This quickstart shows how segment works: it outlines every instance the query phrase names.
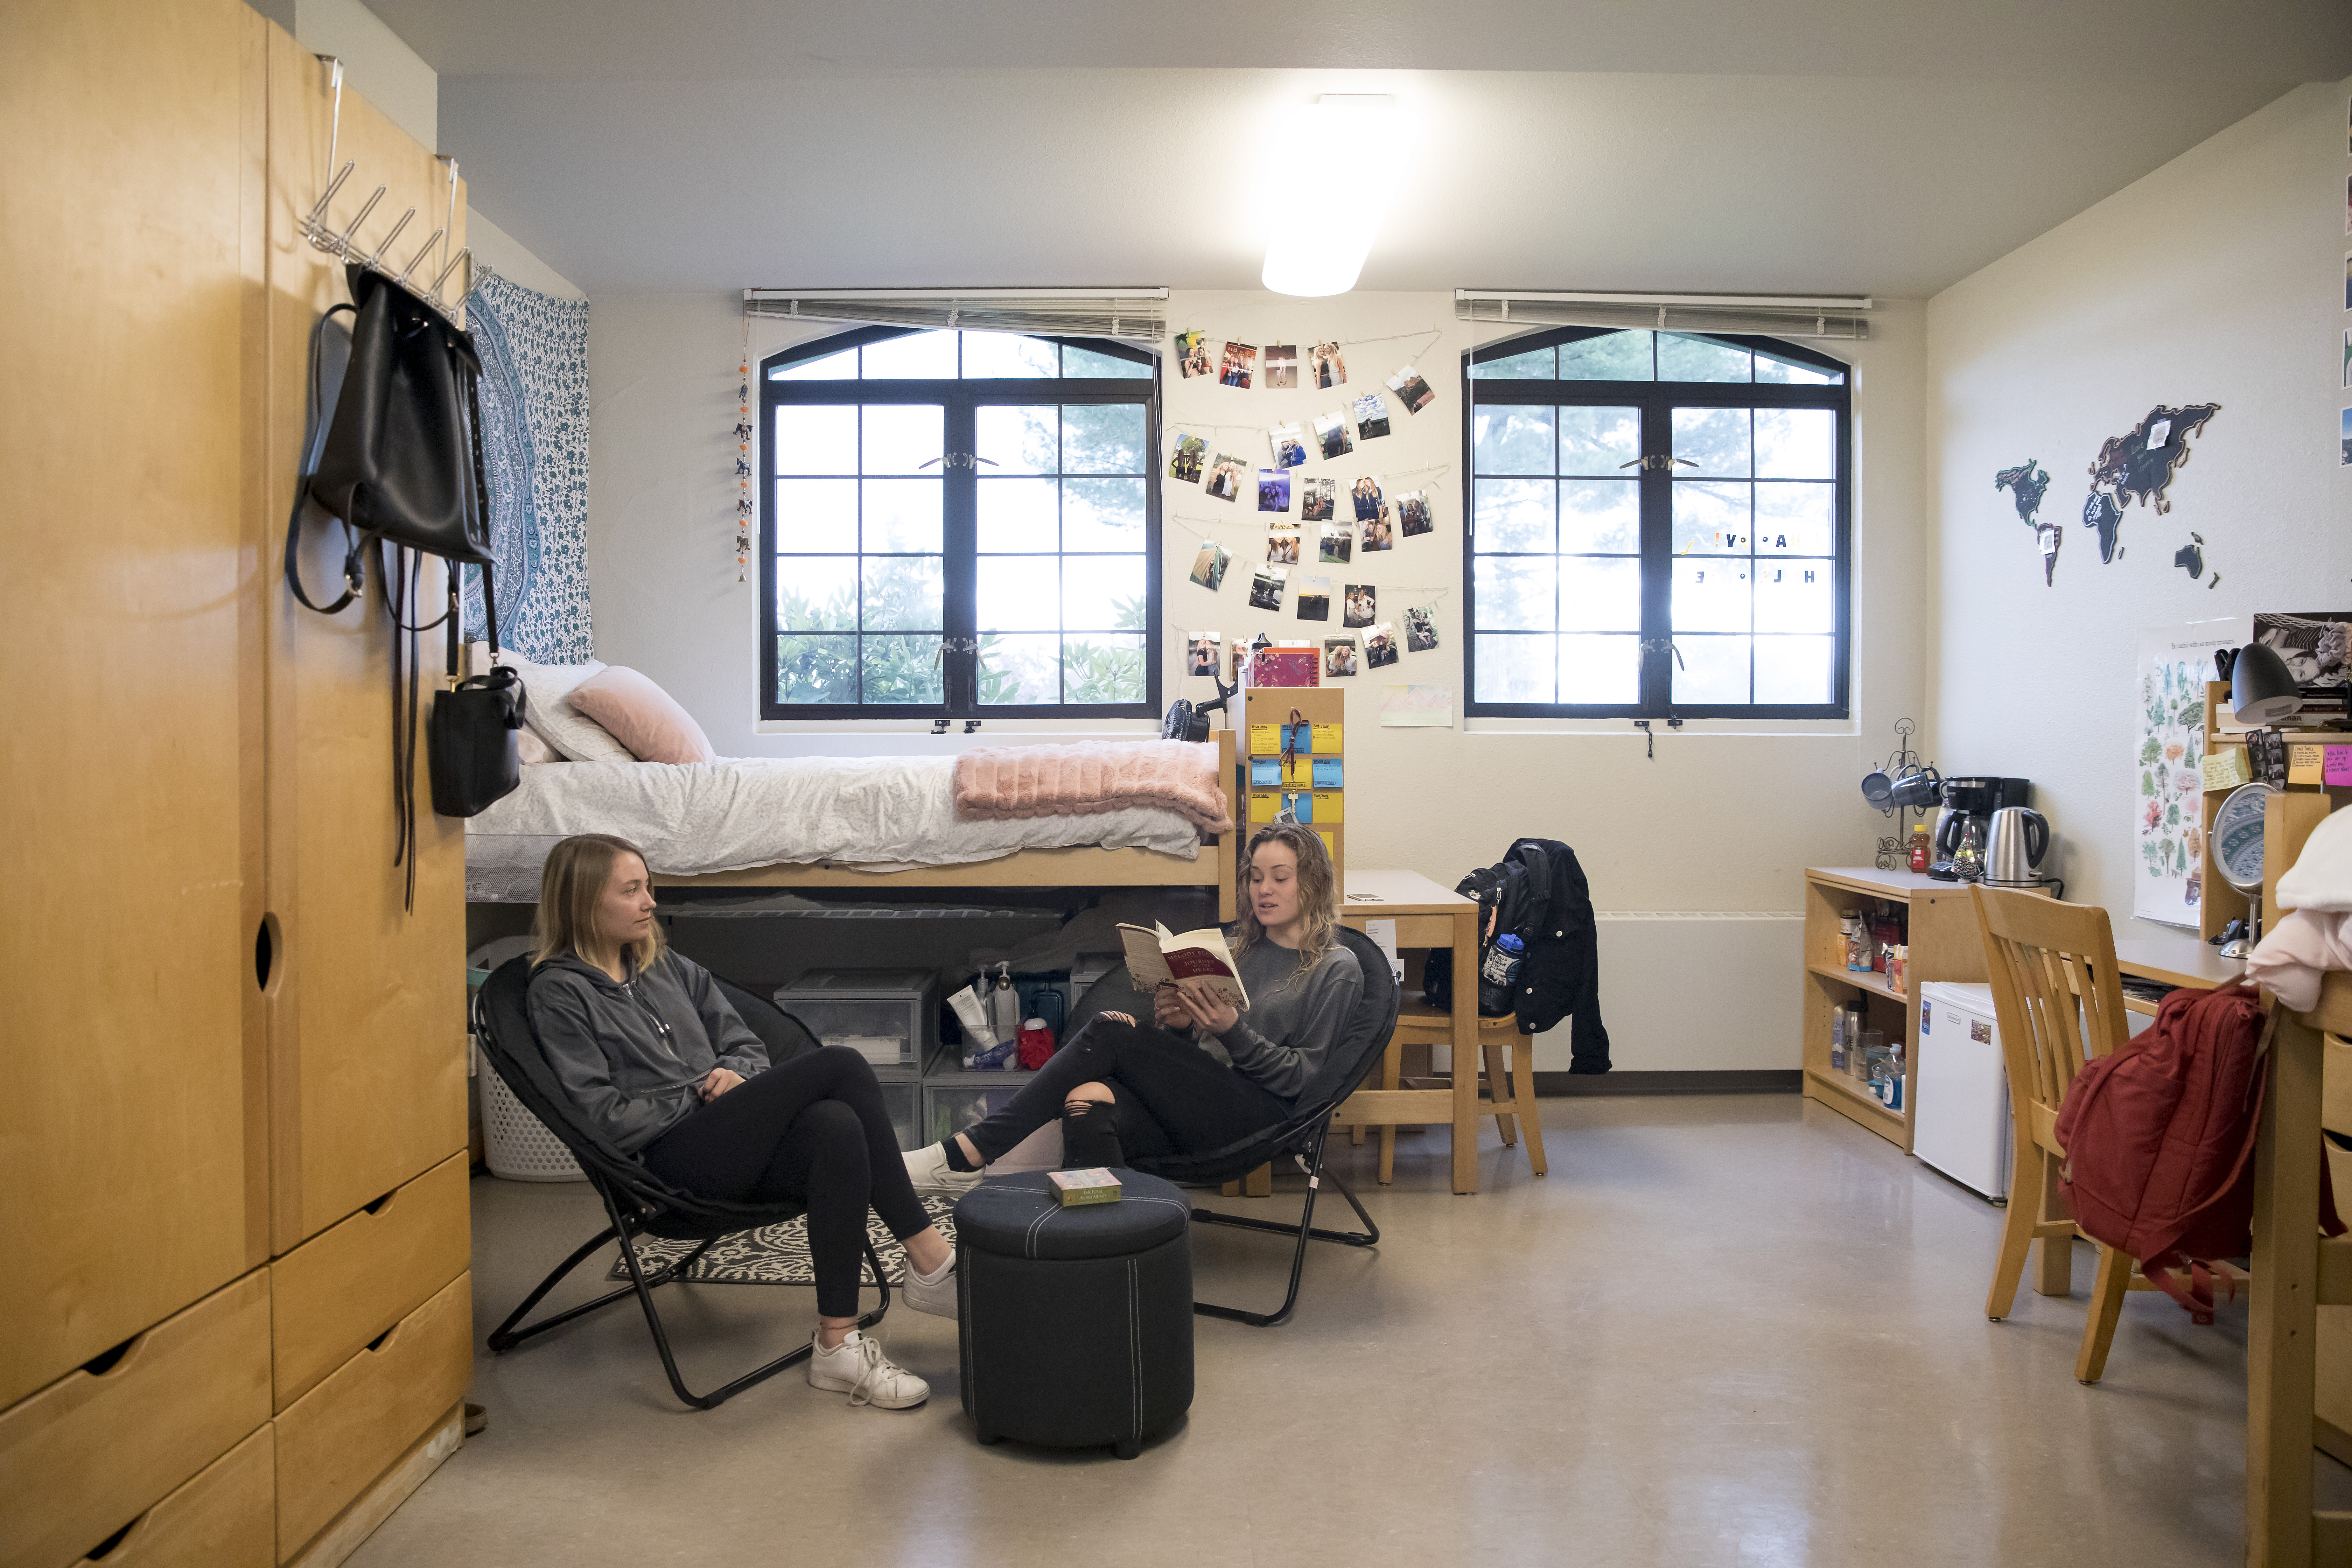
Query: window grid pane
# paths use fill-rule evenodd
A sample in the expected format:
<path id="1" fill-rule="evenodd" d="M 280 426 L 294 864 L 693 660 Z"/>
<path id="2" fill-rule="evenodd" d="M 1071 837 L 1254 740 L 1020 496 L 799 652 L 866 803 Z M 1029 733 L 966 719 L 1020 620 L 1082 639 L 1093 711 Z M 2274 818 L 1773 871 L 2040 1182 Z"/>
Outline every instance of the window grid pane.
<path id="1" fill-rule="evenodd" d="M 1542 381 L 1542 356 L 1552 355 L 1559 381 L 1701 381 L 1783 386 L 1843 385 L 1844 374 L 1696 336 L 1626 331 L 1478 362 L 1472 368 L 1471 484 L 1474 704 L 1640 706 L 1642 483 L 1620 465 L 1639 459 L 1643 406 L 1475 403 L 1477 381 Z M 1666 409 L 1674 464 L 1666 492 L 1671 557 L 1666 629 L 1681 659 L 1667 668 L 1672 702 L 1691 706 L 1826 706 L 1835 703 L 1841 562 L 1836 555 L 1840 407 L 1706 405 Z M 1538 669 L 1537 644 L 1554 655 L 1550 670 Z"/>

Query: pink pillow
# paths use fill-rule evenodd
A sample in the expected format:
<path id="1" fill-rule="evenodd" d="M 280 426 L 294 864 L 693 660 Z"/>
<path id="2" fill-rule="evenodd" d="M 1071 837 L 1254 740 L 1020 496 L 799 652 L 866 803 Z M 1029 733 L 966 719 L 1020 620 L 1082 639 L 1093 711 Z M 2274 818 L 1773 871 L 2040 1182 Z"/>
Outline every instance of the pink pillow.
<path id="1" fill-rule="evenodd" d="M 649 679 L 627 667 L 610 666 L 572 689 L 567 700 L 577 710 L 606 730 L 641 761 L 666 763 L 709 763 L 718 759 L 702 729 L 683 708 Z"/>

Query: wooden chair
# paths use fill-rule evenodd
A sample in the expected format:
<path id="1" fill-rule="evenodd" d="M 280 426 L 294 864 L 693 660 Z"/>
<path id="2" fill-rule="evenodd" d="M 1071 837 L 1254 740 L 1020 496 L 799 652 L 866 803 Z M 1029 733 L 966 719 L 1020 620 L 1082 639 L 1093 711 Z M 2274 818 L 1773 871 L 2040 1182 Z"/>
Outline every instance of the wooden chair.
<path id="1" fill-rule="evenodd" d="M 2034 1289 L 2042 1295 L 2071 1294 L 2071 1253 L 2076 1228 L 2057 1186 L 2064 1157 L 2054 1127 L 2065 1091 L 2088 1061 L 2118 1049 L 2130 1036 L 2108 917 L 2101 908 L 2062 903 L 2037 894 L 1971 888 L 1986 955 L 2007 1072 L 2013 1124 L 2013 1160 L 2004 1226 L 1985 1312 L 1994 1321 L 2010 1315 L 2030 1245 L 2038 1241 Z M 2099 1264 L 2074 1373 L 2082 1383 L 2095 1383 L 2101 1376 L 2126 1290 L 2158 1288 L 2136 1272 L 2132 1258 L 2095 1242 Z"/>
<path id="2" fill-rule="evenodd" d="M 1484 1087 L 1477 1109 L 1495 1117 L 1501 1140 L 1507 1147 L 1517 1145 L 1519 1124 L 1526 1127 L 1529 1167 L 1535 1175 L 1548 1174 L 1548 1163 L 1534 1087 L 1531 1037 L 1517 1031 L 1516 1016 L 1479 1018 L 1477 1056 L 1457 1049 L 1454 1059 L 1455 1070 L 1479 1071 Z M 1412 1044 L 1452 1040 L 1452 1019 L 1444 1016 L 1401 1016 L 1381 1063 L 1379 1088 L 1391 1090 L 1402 1087 L 1404 1047 Z M 1398 1126 L 1391 1123 L 1380 1125 L 1379 1184 L 1391 1184 Z M 1360 1122 L 1350 1128 L 1351 1143 L 1362 1143 L 1368 1124 Z M 1506 1074 L 1506 1040 L 1512 1042 L 1508 1078 Z"/>

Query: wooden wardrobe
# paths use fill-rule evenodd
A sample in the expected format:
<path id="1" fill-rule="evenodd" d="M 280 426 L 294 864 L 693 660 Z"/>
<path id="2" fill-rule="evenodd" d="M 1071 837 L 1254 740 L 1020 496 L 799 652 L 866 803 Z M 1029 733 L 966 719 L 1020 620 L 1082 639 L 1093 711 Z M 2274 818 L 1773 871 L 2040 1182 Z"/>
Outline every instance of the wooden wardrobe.
<path id="1" fill-rule="evenodd" d="M 340 268 L 296 232 L 326 181 L 331 99 L 319 61 L 238 0 L 82 0 L 0 7 L 0 122 L 14 156 L 0 195 L 0 270 L 12 349 L 0 381 L 0 484 L 8 531 L 0 582 L 0 670 L 10 690 L 6 780 L 5 1089 L 0 1111 L 0 1568 L 62 1568 L 101 1552 L 108 1565 L 337 1563 L 458 1444 L 471 1361 L 460 825 L 422 812 L 414 912 L 393 859 L 391 635 L 379 595 L 329 619 L 296 607 L 279 579 L 280 549 L 304 441 L 310 331 L 324 307 L 349 299 Z M 446 165 L 345 88 L 337 156 L 359 165 L 333 210 L 340 226 L 379 184 L 390 187 L 359 235 L 370 246 L 410 205 L 405 253 L 455 215 L 450 254 L 464 244 L 465 200 Z M 316 527 L 306 580 L 336 593 L 340 553 Z"/>

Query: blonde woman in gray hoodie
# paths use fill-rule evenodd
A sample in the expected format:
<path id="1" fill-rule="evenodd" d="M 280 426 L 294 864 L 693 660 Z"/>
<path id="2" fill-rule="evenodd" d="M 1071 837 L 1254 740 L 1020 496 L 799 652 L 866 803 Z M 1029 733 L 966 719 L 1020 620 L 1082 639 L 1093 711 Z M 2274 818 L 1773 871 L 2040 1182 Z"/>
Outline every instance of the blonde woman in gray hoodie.
<path id="1" fill-rule="evenodd" d="M 850 1394 L 852 1404 L 910 1409 L 929 1397 L 927 1382 L 892 1363 L 855 1325 L 866 1211 L 877 1213 L 908 1255 L 903 1298 L 915 1310 L 953 1318 L 956 1300 L 952 1249 L 931 1224 L 909 1181 L 872 1067 L 854 1049 L 825 1047 L 772 1067 L 761 1041 L 739 1017 L 707 970 L 664 947 L 645 858 L 632 844 L 605 835 L 568 837 L 551 852 L 543 872 L 528 1009 L 541 1047 L 573 1103 L 603 1135 L 667 1184 L 697 1196 L 731 1202 L 803 1204 L 820 1317 L 806 1376 L 811 1386 Z"/>

